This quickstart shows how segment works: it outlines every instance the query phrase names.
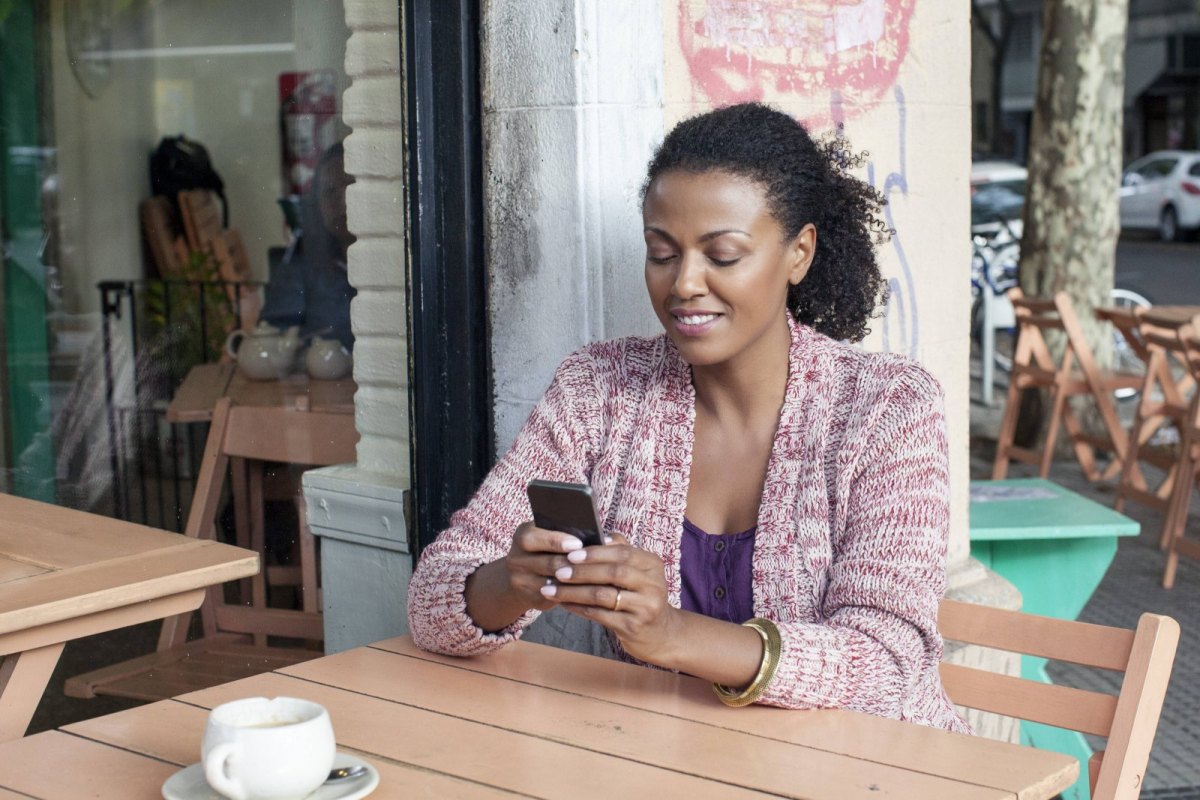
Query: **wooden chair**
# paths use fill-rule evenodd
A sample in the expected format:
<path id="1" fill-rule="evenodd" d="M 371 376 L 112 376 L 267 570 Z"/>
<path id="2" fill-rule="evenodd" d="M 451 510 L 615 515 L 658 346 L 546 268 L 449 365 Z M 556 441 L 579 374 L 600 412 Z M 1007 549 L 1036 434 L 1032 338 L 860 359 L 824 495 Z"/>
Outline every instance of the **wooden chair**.
<path id="1" fill-rule="evenodd" d="M 1194 385 L 1189 376 L 1184 345 L 1179 336 L 1179 327 L 1164 327 L 1142 317 L 1139 324 L 1139 336 L 1147 348 L 1147 365 L 1138 405 L 1129 438 L 1116 498 L 1115 509 L 1122 512 L 1128 499 L 1164 512 L 1167 508 L 1180 463 L 1179 454 L 1170 454 L 1147 446 L 1152 436 L 1169 424 L 1182 431 L 1197 396 L 1189 398 L 1186 393 L 1189 384 Z M 1143 460 L 1165 471 L 1165 476 L 1156 487 L 1149 487 L 1139 465 Z M 1169 531 L 1165 524 L 1159 546 L 1166 548 Z M 1185 379 L 1178 377 L 1181 369 Z"/>
<path id="2" fill-rule="evenodd" d="M 200 610 L 203 638 L 187 642 L 191 613 L 164 619 L 156 652 L 68 680 L 67 695 L 85 697 L 104 694 L 145 699 L 162 699 L 317 657 L 320 650 L 274 646 L 266 637 L 311 641 L 323 640 L 323 621 L 319 611 L 315 542 L 301 512 L 299 533 L 300 567 L 286 568 L 265 566 L 254 579 L 249 603 L 226 603 L 224 587 L 210 587 Z M 216 403 L 185 533 L 192 538 L 215 538 L 215 525 L 222 503 L 227 474 L 239 463 L 272 462 L 313 466 L 323 466 L 354 461 L 357 438 L 353 414 L 312 412 L 284 407 L 233 406 L 227 397 Z M 250 499 L 234 508 L 239 530 L 249 530 L 249 548 L 264 553 L 265 535 L 261 482 L 255 488 L 254 477 L 263 473 L 252 469 L 233 470 L 235 481 L 250 479 Z M 300 583 L 304 610 L 273 608 L 267 606 L 268 584 Z"/>
<path id="3" fill-rule="evenodd" d="M 1026 298 L 1018 287 L 1008 293 L 1016 314 L 1018 330 L 1005 412 L 1001 425 L 993 469 L 993 479 L 1005 479 L 1010 461 L 1016 460 L 1037 465 L 1040 477 L 1047 477 L 1054 452 L 1060 424 L 1066 427 L 1076 456 L 1087 478 L 1093 481 L 1114 476 L 1120 471 L 1126 448 L 1126 435 L 1117 415 L 1112 392 L 1120 388 L 1139 388 L 1143 376 L 1100 370 L 1080 326 L 1072 304 L 1065 292 L 1059 292 L 1052 299 Z M 1045 438 L 1040 452 L 1014 445 L 1021 393 L 1028 388 L 1044 388 L 1050 391 L 1051 406 Z M 1071 398 L 1090 396 L 1099 411 L 1108 437 L 1096 437 L 1086 432 L 1070 403 Z M 1066 339 L 1061 360 L 1056 365 L 1043 334 L 1045 330 L 1063 331 Z M 1102 472 L 1096 465 L 1097 449 L 1112 451 L 1116 456 Z"/>
<path id="4" fill-rule="evenodd" d="M 177 198 L 188 248 L 193 251 L 207 252 L 212 239 L 220 235 L 223 229 L 221 212 L 217 196 L 208 190 L 197 189 L 178 192 Z"/>
<path id="5" fill-rule="evenodd" d="M 1186 537 L 1186 526 L 1192 493 L 1200 473 L 1200 399 L 1194 397 L 1181 427 L 1180 457 L 1165 516 L 1163 536 L 1167 553 L 1162 580 L 1163 588 L 1173 588 L 1180 555 L 1200 560 L 1200 543 Z M 1192 322 L 1181 327 L 1178 332 L 1179 341 L 1183 346 L 1186 363 L 1193 378 L 1200 382 L 1200 316 L 1196 316 Z"/>
<path id="6" fill-rule="evenodd" d="M 943 684 L 951 701 L 962 706 L 1105 737 L 1106 749 L 1093 755 L 1087 767 L 1093 800 L 1134 800 L 1139 794 L 1172 668 L 1180 630 L 1175 619 L 1145 612 L 1134 630 L 1056 619 L 943 599 L 938 624 L 944 638 L 1034 656 L 1122 672 L 1124 676 L 1118 696 L 1043 683 L 948 663 L 940 665 Z"/>

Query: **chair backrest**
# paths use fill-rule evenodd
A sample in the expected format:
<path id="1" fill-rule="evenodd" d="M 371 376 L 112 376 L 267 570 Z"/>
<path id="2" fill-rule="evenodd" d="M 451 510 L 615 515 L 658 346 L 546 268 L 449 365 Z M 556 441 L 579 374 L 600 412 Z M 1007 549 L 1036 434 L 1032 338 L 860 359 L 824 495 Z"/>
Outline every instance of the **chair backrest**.
<path id="1" fill-rule="evenodd" d="M 221 213 L 215 193 L 202 189 L 179 191 L 178 202 L 188 246 L 193 251 L 208 252 L 210 240 L 220 235 L 223 228 Z"/>
<path id="2" fill-rule="evenodd" d="M 214 524 L 230 457 L 315 466 L 325 466 L 354 461 L 358 435 L 352 414 L 302 411 L 280 406 L 236 406 L 227 398 L 221 398 L 215 406 L 212 422 L 196 484 L 195 498 L 189 513 L 187 535 L 204 538 Z"/>
<path id="3" fill-rule="evenodd" d="M 938 624 L 944 638 L 1044 658 L 1122 672 L 1124 676 L 1119 696 L 1043 683 L 948 663 L 941 664 L 942 681 L 951 701 L 963 706 L 1105 737 L 1106 749 L 1093 757 L 1089 767 L 1093 800 L 1112 800 L 1138 797 L 1163 703 L 1179 637 L 1179 624 L 1169 617 L 1145 613 L 1134 630 L 1063 620 L 948 600 L 942 600 Z"/>

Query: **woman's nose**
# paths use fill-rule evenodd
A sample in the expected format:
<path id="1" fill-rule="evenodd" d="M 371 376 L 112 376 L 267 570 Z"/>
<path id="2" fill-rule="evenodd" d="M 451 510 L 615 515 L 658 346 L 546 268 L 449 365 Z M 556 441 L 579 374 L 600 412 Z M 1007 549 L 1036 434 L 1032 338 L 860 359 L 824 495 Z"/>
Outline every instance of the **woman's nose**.
<path id="1" fill-rule="evenodd" d="M 705 268 L 699 257 L 685 254 L 680 257 L 679 267 L 673 287 L 673 294 L 682 299 L 689 299 L 707 294 L 707 287 L 705 277 Z"/>

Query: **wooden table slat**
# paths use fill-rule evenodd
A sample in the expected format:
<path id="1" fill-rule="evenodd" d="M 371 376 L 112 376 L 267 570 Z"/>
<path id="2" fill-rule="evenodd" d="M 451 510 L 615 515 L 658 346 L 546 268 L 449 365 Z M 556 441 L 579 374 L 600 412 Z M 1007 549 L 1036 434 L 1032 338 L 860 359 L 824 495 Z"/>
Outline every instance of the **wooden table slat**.
<path id="1" fill-rule="evenodd" d="M 345 688 L 346 676 L 353 675 L 354 689 L 392 701 L 406 703 L 453 716 L 466 716 L 495 725 L 506 725 L 552 740 L 579 744 L 590 743 L 608 752 L 679 771 L 692 770 L 705 777 L 773 793 L 818 796 L 840 786 L 847 796 L 871 796 L 877 786 L 894 792 L 897 786 L 923 787 L 928 796 L 993 797 L 1013 796 L 1012 790 L 1001 787 L 974 787 L 952 785 L 942 774 L 918 775 L 907 768 L 862 761 L 821 747 L 827 756 L 816 761 L 796 752 L 797 744 L 753 735 L 724 726 L 699 723 L 681 716 L 666 716 L 654 707 L 654 699 L 632 690 L 622 674 L 630 670 L 606 670 L 601 674 L 579 679 L 581 684 L 618 686 L 629 700 L 621 705 L 575 693 L 547 691 L 541 686 L 498 678 L 480 682 L 480 674 L 415 659 L 402 667 L 409 679 L 400 684 L 391 679 L 398 667 L 393 661 L 404 656 L 363 649 L 287 668 L 286 673 Z M 799 776 L 793 765 L 797 757 L 814 763 Z M 689 679 L 682 681 L 691 690 L 707 689 L 701 682 Z M 438 683 L 437 692 L 424 691 L 433 679 Z M 716 705 L 730 718 L 738 713 Z M 516 652 L 528 656 L 533 644 Z M 795 714 L 792 721 L 803 724 L 801 715 Z M 788 712 L 762 709 L 777 716 Z"/>
<path id="2" fill-rule="evenodd" d="M 7 495 L 0 494 L 0 556 L 47 569 L 66 569 L 170 547 L 182 540 L 180 535 L 129 522 Z"/>
<path id="3" fill-rule="evenodd" d="M 12 581 L 47 572 L 49 568 L 5 557 L 0 556 L 0 583 Z"/>
<path id="4" fill-rule="evenodd" d="M 165 416 L 168 422 L 202 422 L 210 420 L 217 400 L 224 396 L 236 369 L 235 365 L 229 362 L 196 365 L 190 370 L 169 403 Z"/>
<path id="5" fill-rule="evenodd" d="M 208 710 L 176 701 L 165 701 L 66 726 L 63 730 L 82 737 L 174 763 L 181 767 L 197 762 L 200 758 L 201 740 Z M 371 753 L 349 748 L 339 739 L 339 749 L 369 761 L 380 773 L 380 785 L 371 795 L 371 800 L 399 800 L 403 798 L 511 798 L 512 794 L 501 789 L 430 771 L 413 765 L 393 763 Z"/>
<path id="6" fill-rule="evenodd" d="M 1024 785 L 1020 777 L 1026 771 L 1053 773 L 1065 788 L 1073 781 L 1077 770 L 1075 761 L 1051 752 L 983 739 L 970 740 L 938 730 L 885 719 L 871 729 L 879 738 L 868 738 L 838 718 L 851 712 L 827 710 L 816 716 L 763 706 L 730 709 L 713 701 L 709 685 L 692 681 L 672 692 L 675 675 L 522 641 L 485 659 L 454 659 L 422 651 L 407 636 L 376 643 L 373 647 L 410 657 L 616 703 L 632 704 L 658 713 L 893 766 L 927 763 L 937 775 L 1016 792 Z M 305 676 L 302 664 L 281 672 Z M 536 648 L 537 658 L 521 651 Z"/>
<path id="7" fill-rule="evenodd" d="M 176 547 L 109 560 L 79 568 L 33 576 L 9 587 L 0 597 L 0 635 L 151 599 L 220 583 L 255 574 L 258 568 L 258 556 L 243 550 L 212 541 L 198 541 L 175 535 L 179 539 Z"/>
<path id="8" fill-rule="evenodd" d="M 36 798 L 54 799 L 87 797 L 93 800 L 124 800 L 161 797 L 161 786 L 169 776 L 178 770 L 177 766 L 117 748 L 99 744 L 58 731 L 50 731 L 6 743 L 0 761 L 0 787 Z"/>
<path id="9" fill-rule="evenodd" d="M 600 746 L 599 738 L 592 747 L 581 747 L 568 741 L 553 741 L 513 726 L 497 726 L 468 717 L 458 717 L 362 693 L 275 673 L 262 675 L 186 695 L 178 699 L 208 708 L 244 696 L 299 696 L 328 707 L 339 744 L 441 773 L 453 774 L 510 791 L 546 798 L 570 797 L 604 799 L 644 796 L 647 786 L 671 787 L 671 796 L 699 800 L 726 798 L 762 798 L 765 793 L 699 776 L 699 754 L 681 770 L 665 769 L 644 759 L 629 759 Z M 845 785 L 846 775 L 837 777 L 838 798 L 872 800 L 880 795 L 856 791 Z M 511 712 L 512 704 L 506 698 L 490 698 L 488 704 Z M 778 796 L 798 797 L 790 789 Z M 597 729 L 608 720 L 594 720 Z M 988 794 L 984 797 L 1000 797 L 1013 795 Z M 823 796 L 832 797 L 830 785 Z M 425 687 L 435 693 L 439 687 Z"/>

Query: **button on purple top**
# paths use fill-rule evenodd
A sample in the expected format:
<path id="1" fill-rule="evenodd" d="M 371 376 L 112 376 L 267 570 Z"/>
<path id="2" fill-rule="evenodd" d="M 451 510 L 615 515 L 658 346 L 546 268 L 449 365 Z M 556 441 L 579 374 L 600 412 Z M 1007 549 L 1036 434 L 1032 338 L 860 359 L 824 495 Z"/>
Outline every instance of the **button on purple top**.
<path id="1" fill-rule="evenodd" d="M 681 609 L 740 624 L 753 617 L 752 557 L 756 527 L 733 535 L 710 535 L 684 518 L 681 545 Z"/>

